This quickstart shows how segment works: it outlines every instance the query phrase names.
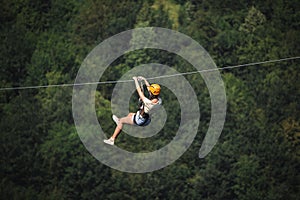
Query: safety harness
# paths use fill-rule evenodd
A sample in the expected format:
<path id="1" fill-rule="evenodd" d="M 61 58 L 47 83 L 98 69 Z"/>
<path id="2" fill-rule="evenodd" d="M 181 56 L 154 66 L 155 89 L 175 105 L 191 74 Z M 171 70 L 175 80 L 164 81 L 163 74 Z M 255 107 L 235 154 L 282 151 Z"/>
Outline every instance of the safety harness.
<path id="1" fill-rule="evenodd" d="M 139 117 L 143 116 L 141 117 L 144 119 L 145 119 L 143 123 L 139 124 L 137 124 L 135 119 L 136 117 L 136 113 L 134 116 L 134 120 L 133 120 L 136 125 L 140 126 L 144 126 L 149 124 L 150 116 L 149 114 L 144 112 L 144 106 L 145 106 L 141 98 L 139 98 L 138 106 L 139 112 Z M 141 80 L 140 82 L 140 87 L 142 92 L 144 92 L 143 82 Z"/>

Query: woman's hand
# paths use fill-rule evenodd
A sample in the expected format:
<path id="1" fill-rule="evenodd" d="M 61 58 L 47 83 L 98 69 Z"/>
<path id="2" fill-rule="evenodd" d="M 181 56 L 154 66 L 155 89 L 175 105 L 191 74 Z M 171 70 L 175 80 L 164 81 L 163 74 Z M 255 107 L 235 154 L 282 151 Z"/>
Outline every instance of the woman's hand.
<path id="1" fill-rule="evenodd" d="M 147 80 L 142 76 L 138 76 L 137 79 L 140 80 Z"/>
<path id="2" fill-rule="evenodd" d="M 150 85 L 148 81 L 147 81 L 145 77 L 141 76 L 136 77 L 139 79 L 137 80 L 143 80 L 148 88 Z"/>

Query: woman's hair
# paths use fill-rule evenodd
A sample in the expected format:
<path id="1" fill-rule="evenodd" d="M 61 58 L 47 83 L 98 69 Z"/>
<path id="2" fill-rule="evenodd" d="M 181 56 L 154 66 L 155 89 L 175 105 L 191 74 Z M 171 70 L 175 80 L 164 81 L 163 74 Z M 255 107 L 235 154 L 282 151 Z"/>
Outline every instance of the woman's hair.
<path id="1" fill-rule="evenodd" d="M 159 95 L 154 95 L 150 92 L 149 91 L 150 96 L 149 97 L 150 100 L 157 99 Z"/>

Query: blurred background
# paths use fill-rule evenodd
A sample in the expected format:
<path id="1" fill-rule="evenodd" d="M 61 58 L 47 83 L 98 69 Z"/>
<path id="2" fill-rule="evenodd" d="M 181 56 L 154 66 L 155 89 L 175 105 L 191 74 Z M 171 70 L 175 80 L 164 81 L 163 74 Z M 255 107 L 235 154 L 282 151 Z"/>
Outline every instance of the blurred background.
<path id="1" fill-rule="evenodd" d="M 167 28 L 181 32 L 191 37 L 206 49 L 219 68 L 228 66 L 300 56 L 300 0 L 237 0 L 146 0 L 142 1 L 130 0 L 50 0 L 46 1 L 30 0 L 0 0 L 0 92 L 1 178 L 0 187 L 1 199 L 252 199 L 298 199 L 300 195 L 299 188 L 300 151 L 299 147 L 300 127 L 300 59 L 291 60 L 230 69 L 220 71 L 225 85 L 227 98 L 227 111 L 226 120 L 222 134 L 213 150 L 204 159 L 199 159 L 198 153 L 210 122 L 210 96 L 205 84 L 200 75 L 195 74 L 186 76 L 197 94 L 201 113 L 201 119 L 196 138 L 188 150 L 174 163 L 160 170 L 142 174 L 131 174 L 118 171 L 104 165 L 93 157 L 85 148 L 77 134 L 72 115 L 72 87 L 54 87 L 31 89 L 2 89 L 16 87 L 74 83 L 77 72 L 82 62 L 91 50 L 104 40 L 120 32 L 139 27 L 155 26 Z M 168 118 L 164 128 L 155 136 L 145 139 L 135 138 L 123 132 L 118 138 L 117 146 L 133 152 L 148 152 L 159 149 L 170 142 L 178 129 L 180 107 L 175 95 L 165 88 L 163 95 Z M 154 62 L 170 66 L 180 72 L 195 71 L 185 60 L 171 53 L 153 49 L 147 49 L 128 53 L 117 59 L 99 81 L 118 80 L 128 71 L 138 65 Z M 115 125 L 111 118 L 111 106 L 110 101 L 114 84 L 98 85 L 96 96 L 96 110 L 99 122 L 108 137 L 114 129 Z M 130 109 L 134 112 L 137 107 L 137 96 L 131 96 Z"/>

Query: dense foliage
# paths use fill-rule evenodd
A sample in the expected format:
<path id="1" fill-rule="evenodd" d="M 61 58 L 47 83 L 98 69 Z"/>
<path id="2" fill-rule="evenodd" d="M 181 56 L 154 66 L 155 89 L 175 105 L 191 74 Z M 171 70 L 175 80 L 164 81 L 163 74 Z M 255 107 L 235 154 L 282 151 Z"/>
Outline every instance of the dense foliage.
<path id="1" fill-rule="evenodd" d="M 221 71 L 225 85 L 228 104 L 226 120 L 221 137 L 211 153 L 203 159 L 198 159 L 198 151 L 209 124 L 210 116 L 210 98 L 204 83 L 195 75 L 186 76 L 197 92 L 201 114 L 201 122 L 197 136 L 190 148 L 182 157 L 171 165 L 155 172 L 140 174 L 123 173 L 107 167 L 97 160 L 87 151 L 77 135 L 72 115 L 72 87 L 56 87 L 20 90 L 0 90 L 1 176 L 0 191 L 2 199 L 296 199 L 300 197 L 299 187 L 300 151 L 299 147 L 300 125 L 300 60 L 287 61 Z M 219 0 L 196 1 L 192 0 L 147 0 L 143 1 L 127 0 L 89 0 L 85 1 L 73 0 L 53 0 L 49 1 L 27 0 L 1 0 L 0 13 L 0 88 L 39 85 L 73 83 L 80 65 L 89 52 L 103 40 L 117 33 L 137 27 L 155 26 L 173 29 L 188 35 L 200 43 L 210 54 L 219 67 L 283 58 L 300 56 L 300 1 L 296 0 L 239 1 Z M 155 62 L 173 66 L 179 71 L 183 72 L 190 69 L 185 61 L 165 52 L 145 50 L 125 55 L 114 63 L 113 70 L 105 73 L 108 80 L 117 80 L 131 68 L 143 63 Z M 161 133 L 152 140 L 142 143 L 125 134 L 121 134 L 118 139 L 119 145 L 132 151 L 158 149 L 171 140 L 177 128 L 178 103 L 172 94 L 165 92 L 164 97 L 168 104 L 168 122 Z M 97 114 L 105 131 L 110 135 L 115 125 L 111 119 L 110 99 L 113 85 L 99 86 L 96 96 L 96 104 Z"/>

